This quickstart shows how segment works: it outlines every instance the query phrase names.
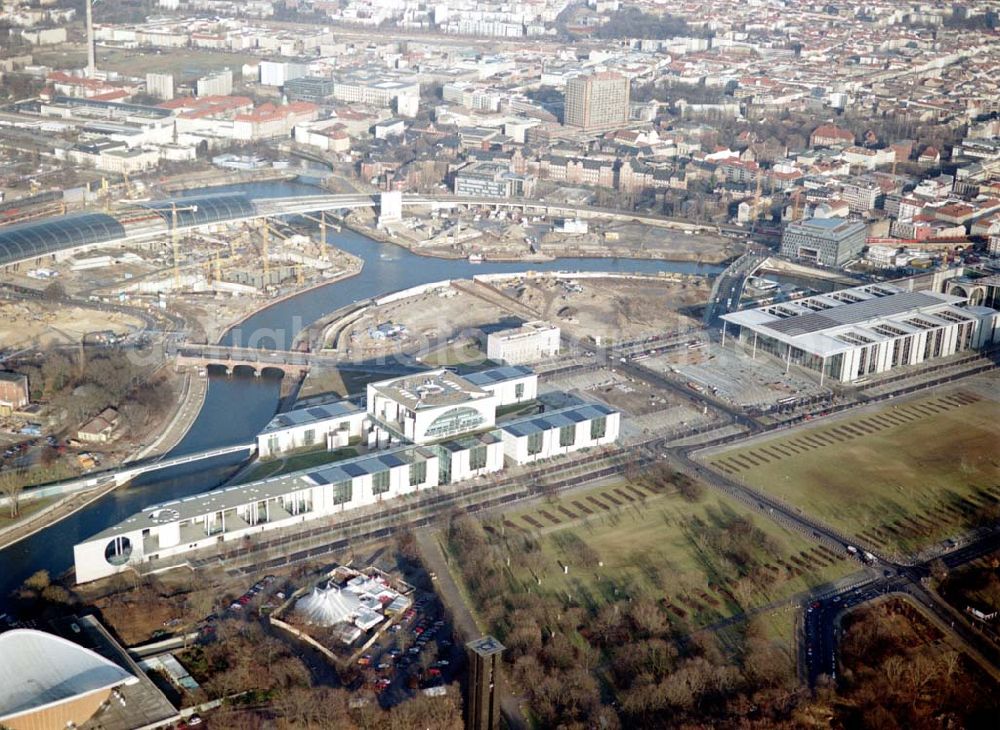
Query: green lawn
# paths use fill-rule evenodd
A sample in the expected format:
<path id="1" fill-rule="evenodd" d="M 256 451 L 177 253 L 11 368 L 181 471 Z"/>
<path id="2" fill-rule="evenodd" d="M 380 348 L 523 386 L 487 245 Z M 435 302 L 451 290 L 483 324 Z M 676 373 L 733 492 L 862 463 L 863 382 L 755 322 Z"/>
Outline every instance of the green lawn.
<path id="1" fill-rule="evenodd" d="M 351 458 L 358 455 L 357 449 L 350 447 L 346 447 L 327 452 L 325 448 L 306 451 L 293 452 L 289 455 L 260 462 L 250 469 L 239 479 L 237 483 L 247 483 L 306 469 Z"/>
<path id="2" fill-rule="evenodd" d="M 422 356 L 422 362 L 431 367 L 438 367 L 468 365 L 478 368 L 491 364 L 486 355 L 479 347 L 469 342 L 445 345 Z"/>
<path id="3" fill-rule="evenodd" d="M 795 430 L 791 434 L 716 454 L 705 459 L 711 466 L 733 479 L 768 492 L 864 543 L 882 550 L 908 552 L 963 531 L 996 509 L 1000 495 L 1000 457 L 996 450 L 1000 433 L 997 423 L 998 404 L 970 391 L 958 390 L 888 406 L 868 414 Z"/>
<path id="4" fill-rule="evenodd" d="M 656 493 L 650 486 L 622 483 L 573 494 L 504 516 L 502 525 L 490 525 L 499 541 L 520 531 L 540 537 L 541 557 L 525 567 L 513 561 L 509 577 L 512 590 L 550 592 L 594 610 L 606 603 L 646 595 L 662 601 L 671 619 L 695 628 L 857 571 L 858 565 L 748 511 L 733 501 L 710 490 L 700 502 L 692 504 L 673 493 Z M 742 559 L 726 548 L 725 527 L 748 515 L 758 533 L 748 540 L 749 550 Z"/>

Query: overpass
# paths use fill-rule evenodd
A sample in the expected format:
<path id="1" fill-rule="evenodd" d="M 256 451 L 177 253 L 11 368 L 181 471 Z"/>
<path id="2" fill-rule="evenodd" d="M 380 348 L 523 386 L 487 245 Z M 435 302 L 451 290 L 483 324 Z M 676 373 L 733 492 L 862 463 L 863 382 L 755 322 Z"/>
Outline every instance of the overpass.
<path id="1" fill-rule="evenodd" d="M 215 345 L 202 345 L 185 343 L 180 345 L 171 354 L 176 357 L 178 365 L 191 365 L 199 367 L 224 367 L 227 374 L 232 374 L 237 367 L 249 368 L 258 376 L 267 370 L 278 370 L 285 374 L 298 375 L 307 372 L 314 366 L 324 366 L 341 370 L 358 371 L 387 376 L 405 375 L 427 369 L 416 363 L 410 364 L 397 360 L 408 359 L 403 355 L 392 356 L 389 362 L 370 363 L 346 361 L 334 355 L 316 353 L 280 350 L 266 350 L 250 347 L 234 347 Z"/>

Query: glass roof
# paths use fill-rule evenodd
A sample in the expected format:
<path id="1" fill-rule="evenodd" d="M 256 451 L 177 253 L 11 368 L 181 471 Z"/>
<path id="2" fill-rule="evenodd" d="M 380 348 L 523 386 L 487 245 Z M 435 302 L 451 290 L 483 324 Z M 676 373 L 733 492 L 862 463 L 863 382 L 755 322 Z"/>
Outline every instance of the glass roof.
<path id="1" fill-rule="evenodd" d="M 173 205 L 178 206 L 176 212 L 178 227 L 185 227 L 213 223 L 251 216 L 255 212 L 253 204 L 246 195 L 238 193 L 229 193 L 187 197 L 173 200 L 151 201 L 141 206 L 155 211 L 166 221 L 168 226 L 173 226 Z"/>
<path id="2" fill-rule="evenodd" d="M 125 237 L 125 231 L 121 223 L 111 216 L 101 213 L 81 213 L 14 225 L 0 227 L 0 265 L 31 258 L 82 245 L 107 241 Z"/>

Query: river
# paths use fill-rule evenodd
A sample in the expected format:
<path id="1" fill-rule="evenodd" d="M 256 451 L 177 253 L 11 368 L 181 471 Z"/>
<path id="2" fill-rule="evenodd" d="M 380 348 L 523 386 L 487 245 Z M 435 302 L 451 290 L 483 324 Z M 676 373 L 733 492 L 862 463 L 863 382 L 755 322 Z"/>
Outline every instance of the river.
<path id="1" fill-rule="evenodd" d="M 381 243 L 346 229 L 342 233 L 328 232 L 329 243 L 364 259 L 364 268 L 357 276 L 308 291 L 265 308 L 225 334 L 223 343 L 258 346 L 263 349 L 287 349 L 298 331 L 324 315 L 356 301 L 434 281 L 465 278 L 484 273 L 563 270 L 654 273 L 664 271 L 710 275 L 718 273 L 723 267 L 685 262 L 621 259 L 567 258 L 545 263 L 481 263 L 419 256 L 394 245 Z M 71 567 L 73 545 L 147 506 L 216 488 L 225 480 L 245 457 L 236 454 L 143 475 L 125 489 L 116 490 L 67 518 L 7 548 L 0 551 L 0 611 L 4 611 L 5 598 L 34 572 L 43 568 L 56 576 Z M 211 376 L 205 403 L 192 428 L 170 454 L 177 455 L 251 440 L 275 413 L 281 382 L 270 378 Z M 212 189 L 212 192 L 243 191 L 253 197 L 280 197 L 323 193 L 315 187 L 294 183 L 263 183 Z M 187 191 L 185 195 L 197 195 L 206 191 Z"/>

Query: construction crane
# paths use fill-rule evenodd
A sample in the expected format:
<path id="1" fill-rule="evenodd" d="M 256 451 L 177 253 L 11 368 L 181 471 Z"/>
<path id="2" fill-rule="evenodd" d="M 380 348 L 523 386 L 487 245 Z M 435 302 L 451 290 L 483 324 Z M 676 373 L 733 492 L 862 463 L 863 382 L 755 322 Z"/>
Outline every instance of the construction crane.
<path id="1" fill-rule="evenodd" d="M 325 211 L 321 211 L 319 217 L 314 216 L 307 214 L 301 214 L 301 217 L 311 221 L 319 223 L 320 229 L 320 249 L 322 253 L 322 257 L 327 260 L 330 258 L 328 245 L 326 245 L 327 237 L 327 224 Z"/>
<path id="2" fill-rule="evenodd" d="M 176 202 L 171 202 L 171 235 L 173 254 L 173 267 L 174 289 L 177 290 L 180 288 L 180 270 L 179 237 L 178 220 L 177 216 L 179 212 L 195 212 L 199 209 L 197 205 L 183 206 L 178 206 Z"/>

